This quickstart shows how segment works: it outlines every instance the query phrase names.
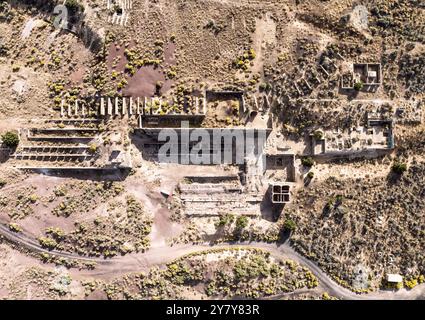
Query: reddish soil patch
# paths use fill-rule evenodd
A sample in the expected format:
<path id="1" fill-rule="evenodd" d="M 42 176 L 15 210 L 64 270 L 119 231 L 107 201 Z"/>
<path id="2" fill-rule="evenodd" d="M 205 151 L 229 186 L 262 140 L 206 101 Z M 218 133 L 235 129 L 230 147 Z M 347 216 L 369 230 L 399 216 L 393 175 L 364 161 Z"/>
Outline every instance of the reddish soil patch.
<path id="1" fill-rule="evenodd" d="M 175 43 L 171 42 L 170 41 L 167 45 L 167 46 L 164 51 L 164 60 L 165 64 L 171 65 L 175 65 L 176 64 L 176 60 L 175 53 L 176 47 Z"/>
<path id="2" fill-rule="evenodd" d="M 80 67 L 70 75 L 70 80 L 73 85 L 78 85 L 83 83 L 83 78 L 86 71 L 86 68 L 84 67 Z"/>
<path id="3" fill-rule="evenodd" d="M 128 80 L 128 85 L 123 91 L 124 95 L 132 96 L 136 96 L 143 97 L 143 96 L 150 97 L 155 95 L 156 89 L 156 83 L 160 80 L 163 84 L 159 94 L 163 94 L 170 90 L 172 85 L 173 81 L 165 79 L 165 76 L 160 68 L 155 68 L 152 66 L 146 66 L 139 69 L 133 77 Z"/>
<path id="4" fill-rule="evenodd" d="M 172 80 L 166 80 L 162 67 L 146 66 L 139 69 L 132 77 L 128 79 L 128 85 L 123 90 L 123 94 L 127 96 L 142 97 L 150 97 L 155 95 L 156 91 L 156 83 L 159 81 L 163 83 L 160 94 L 165 94 L 170 90 L 174 81 Z M 117 47 L 113 44 L 111 44 L 108 50 L 107 65 L 109 70 L 114 70 L 118 72 L 123 72 L 128 61 L 124 54 L 125 46 Z M 175 53 L 176 45 L 170 41 L 164 50 L 164 64 L 168 67 L 176 64 L 176 60 Z M 114 61 L 117 57 L 121 57 L 114 68 L 112 66 Z"/>
<path id="5" fill-rule="evenodd" d="M 112 71 L 113 70 L 120 72 L 124 71 L 125 65 L 126 65 L 128 61 L 124 54 L 126 48 L 123 46 L 115 46 L 115 44 L 111 44 L 108 49 L 107 64 L 108 69 Z M 120 57 L 119 61 L 117 62 L 116 67 L 112 67 L 114 60 L 118 57 Z"/>

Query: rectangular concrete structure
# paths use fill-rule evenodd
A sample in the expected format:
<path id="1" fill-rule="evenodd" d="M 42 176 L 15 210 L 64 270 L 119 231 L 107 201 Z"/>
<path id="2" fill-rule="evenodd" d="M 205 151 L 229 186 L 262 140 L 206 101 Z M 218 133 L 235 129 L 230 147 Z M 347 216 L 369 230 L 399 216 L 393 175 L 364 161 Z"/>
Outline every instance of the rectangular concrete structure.
<path id="1" fill-rule="evenodd" d="M 289 203 L 290 201 L 290 185 L 282 183 L 272 183 L 270 184 L 271 194 L 271 199 L 272 203 L 277 204 L 282 204 Z"/>

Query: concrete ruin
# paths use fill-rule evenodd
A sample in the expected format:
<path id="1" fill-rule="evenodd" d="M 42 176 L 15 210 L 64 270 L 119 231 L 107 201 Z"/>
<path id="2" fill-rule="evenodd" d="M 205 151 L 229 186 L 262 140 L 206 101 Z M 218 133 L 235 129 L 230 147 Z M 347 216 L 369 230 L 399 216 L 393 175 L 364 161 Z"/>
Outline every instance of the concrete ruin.
<path id="1" fill-rule="evenodd" d="M 354 63 L 353 66 L 353 78 L 355 83 L 360 82 L 367 86 L 378 86 L 382 84 L 382 80 L 381 65 L 380 63 Z"/>
<path id="2" fill-rule="evenodd" d="M 126 26 L 127 25 L 130 18 L 130 11 L 132 10 L 133 6 L 133 1 L 131 0 L 106 0 L 106 5 L 107 9 L 111 11 L 113 10 L 113 12 L 108 18 L 108 22 L 114 24 L 115 24 L 122 26 Z"/>
<path id="3" fill-rule="evenodd" d="M 290 185 L 283 183 L 272 183 L 270 184 L 271 196 L 271 200 L 273 204 L 285 204 L 290 202 Z"/>
<path id="4" fill-rule="evenodd" d="M 374 90 L 382 84 L 382 72 L 380 63 L 353 63 L 351 70 L 351 72 L 343 75 L 340 80 L 341 82 L 341 89 L 349 90 L 354 89 L 355 83 L 361 83 L 365 90 Z"/>
<path id="5" fill-rule="evenodd" d="M 20 135 L 21 144 L 14 151 L 10 156 L 16 168 L 26 170 L 45 172 L 55 172 L 87 170 L 114 170 L 129 169 L 132 167 L 130 158 L 127 153 L 120 151 L 116 156 L 107 158 L 106 153 L 108 148 L 102 147 L 103 151 L 98 150 L 100 132 L 98 126 L 101 122 L 97 119 L 84 119 L 78 118 L 74 119 L 65 117 L 58 119 L 47 119 L 37 123 L 39 127 L 30 128 L 25 130 L 21 130 Z"/>
<path id="6" fill-rule="evenodd" d="M 345 157 L 349 158 L 358 157 L 373 157 L 390 152 L 394 149 L 393 119 L 382 118 L 380 114 L 374 113 L 366 113 L 367 120 L 365 125 L 349 129 L 345 131 L 339 130 L 327 131 L 319 138 L 313 132 L 310 136 L 310 155 L 318 157 Z"/>
<path id="7" fill-rule="evenodd" d="M 270 129 L 257 129 L 237 128 L 229 129 L 207 128 L 198 129 L 194 128 L 144 128 L 135 130 L 134 134 L 138 136 L 143 147 L 142 154 L 148 159 L 155 161 L 159 161 L 158 154 L 159 150 L 167 143 L 170 149 L 175 151 L 175 154 L 170 152 L 166 155 L 172 159 L 174 155 L 177 163 L 184 164 L 193 164 L 190 154 L 197 153 L 201 157 L 206 155 L 206 164 L 216 164 L 217 157 L 220 156 L 220 163 L 225 164 L 242 164 L 247 151 L 253 154 L 258 158 L 262 155 Z M 168 141 L 160 141 L 159 134 L 167 134 L 168 131 L 170 136 L 176 135 L 178 144 L 169 144 Z M 199 145 L 199 140 L 190 140 L 189 138 L 202 132 L 210 137 L 209 141 L 202 141 L 202 145 Z M 232 153 L 230 161 L 225 161 L 224 154 Z M 247 145 L 251 145 L 255 148 L 250 151 L 243 149 Z M 187 145 L 182 143 L 182 136 L 187 137 Z M 244 143 L 237 141 L 236 136 L 243 137 Z M 207 155 L 203 154 L 204 151 L 208 151 Z M 196 148 L 203 148 L 198 152 Z M 188 158 L 189 161 L 183 160 Z"/>

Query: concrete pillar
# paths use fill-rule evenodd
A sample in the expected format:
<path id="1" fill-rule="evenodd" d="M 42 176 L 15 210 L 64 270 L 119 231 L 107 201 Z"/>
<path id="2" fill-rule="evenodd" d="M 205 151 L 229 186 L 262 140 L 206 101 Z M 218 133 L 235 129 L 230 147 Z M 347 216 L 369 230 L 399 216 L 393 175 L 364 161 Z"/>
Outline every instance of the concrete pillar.
<path id="1" fill-rule="evenodd" d="M 119 101 L 117 96 L 115 99 L 115 107 L 114 114 L 117 115 L 119 114 L 119 108 L 118 103 Z"/>
<path id="2" fill-rule="evenodd" d="M 151 103 L 151 107 L 150 114 L 153 114 L 154 110 L 153 112 L 153 107 L 155 99 L 153 98 L 151 98 L 150 105 Z"/>
<path id="3" fill-rule="evenodd" d="M 270 103 L 267 95 L 264 95 L 264 98 L 268 108 L 270 107 Z"/>
<path id="4" fill-rule="evenodd" d="M 202 98 L 203 114 L 206 114 L 207 112 L 207 103 L 206 98 Z"/>
<path id="5" fill-rule="evenodd" d="M 322 65 L 319 65 L 320 68 L 324 71 L 327 76 L 329 76 L 329 74 L 326 70 Z"/>
<path id="6" fill-rule="evenodd" d="M 82 115 L 84 118 L 86 114 L 85 110 L 85 106 L 83 103 L 82 108 Z"/>
<path id="7" fill-rule="evenodd" d="M 261 111 L 259 107 L 257 97 L 254 95 L 253 94 L 254 106 L 255 110 L 259 110 Z"/>
<path id="8" fill-rule="evenodd" d="M 282 98 L 280 95 L 277 99 L 278 104 L 281 105 L 282 103 Z"/>
<path id="9" fill-rule="evenodd" d="M 72 113 L 71 109 L 71 105 L 69 103 L 68 105 L 68 116 L 71 117 L 71 113 Z"/>
<path id="10" fill-rule="evenodd" d="M 61 117 L 64 117 L 64 112 L 65 114 L 64 107 L 64 101 L 62 98 L 61 102 L 60 111 Z"/>
<path id="11" fill-rule="evenodd" d="M 295 81 L 293 81 L 293 84 L 297 91 L 300 95 L 302 94 L 297 85 Z"/>
<path id="12" fill-rule="evenodd" d="M 126 99 L 124 96 L 122 99 L 122 113 L 123 115 L 127 114 L 127 106 Z"/>
<path id="13" fill-rule="evenodd" d="M 129 99 L 129 115 L 133 115 L 133 100 L 131 96 Z"/>
<path id="14" fill-rule="evenodd" d="M 321 82 L 317 74 L 315 73 L 317 72 L 312 72 L 314 77 L 315 77 L 316 81 L 318 81 L 320 84 Z"/>
<path id="15" fill-rule="evenodd" d="M 199 99 L 197 96 L 195 99 L 195 113 L 197 114 L 201 113 L 199 109 Z"/>
<path id="16" fill-rule="evenodd" d="M 312 90 L 312 88 L 308 82 L 307 79 L 303 78 L 304 80 L 304 81 L 309 89 Z"/>
<path id="17" fill-rule="evenodd" d="M 137 100 L 137 107 L 136 114 L 139 115 L 141 114 L 141 110 L 140 105 L 141 101 L 140 103 L 140 97 L 138 97 Z"/>
<path id="18" fill-rule="evenodd" d="M 75 108 L 74 112 L 75 116 L 78 116 L 78 106 L 79 108 L 78 104 L 78 100 L 76 100 L 75 103 Z"/>
<path id="19" fill-rule="evenodd" d="M 101 98 L 100 105 L 100 114 L 101 116 L 105 116 L 105 100 L 102 96 Z"/>
<path id="20" fill-rule="evenodd" d="M 111 116 L 112 115 L 112 111 L 113 107 L 111 98 L 108 97 L 108 103 L 107 110 L 108 108 L 107 113 L 107 114 Z"/>

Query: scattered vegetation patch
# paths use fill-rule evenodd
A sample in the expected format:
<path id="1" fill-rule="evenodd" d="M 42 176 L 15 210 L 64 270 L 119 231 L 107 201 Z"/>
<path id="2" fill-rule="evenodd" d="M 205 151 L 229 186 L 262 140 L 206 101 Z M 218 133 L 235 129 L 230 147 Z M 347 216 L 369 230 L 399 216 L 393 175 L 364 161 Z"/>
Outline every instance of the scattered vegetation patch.
<path id="1" fill-rule="evenodd" d="M 291 236 L 291 241 L 296 250 L 317 263 L 337 279 L 339 283 L 353 290 L 358 290 L 352 286 L 355 275 L 355 267 L 361 263 L 371 270 L 367 290 L 374 290 L 380 286 L 390 259 L 393 271 L 407 277 L 425 273 L 425 267 L 422 253 L 425 249 L 424 231 L 422 225 L 425 200 L 416 192 L 425 188 L 425 163 L 418 163 L 409 167 L 399 179 L 392 181 L 385 177 L 341 180 L 333 177 L 302 190 L 295 196 L 294 205 L 299 208 L 292 218 L 297 223 L 297 228 Z"/>
<path id="2" fill-rule="evenodd" d="M 234 63 L 234 67 L 241 70 L 246 71 L 248 70 L 251 64 L 251 60 L 252 61 L 256 58 L 256 54 L 254 50 L 254 49 L 251 48 L 243 53 L 243 54 L 236 59 Z"/>
<path id="3" fill-rule="evenodd" d="M 22 219 L 34 213 L 34 209 L 33 207 L 38 199 L 37 195 L 34 192 L 36 187 L 30 186 L 26 187 L 21 187 L 14 190 L 9 190 L 6 194 L 0 195 L 0 212 L 7 214 L 10 218 L 15 220 Z"/>
<path id="4" fill-rule="evenodd" d="M 109 299 L 164 299 L 181 298 L 188 290 L 195 296 L 199 297 L 220 298 L 260 298 L 277 294 L 292 292 L 297 289 L 306 288 L 315 288 L 318 284 L 316 277 L 306 268 L 290 260 L 284 261 L 275 258 L 267 252 L 257 249 L 220 249 L 191 254 L 178 259 L 168 264 L 165 270 L 153 269 L 147 274 L 140 274 L 118 280 L 106 286 L 105 291 Z"/>
<path id="5" fill-rule="evenodd" d="M 118 201 L 110 205 L 108 210 L 110 214 L 106 217 L 98 217 L 90 222 L 76 223 L 76 229 L 70 233 L 66 233 L 59 228 L 49 227 L 45 232 L 47 237 L 42 237 L 43 245 L 49 248 L 53 248 L 64 251 L 73 252 L 86 256 L 95 256 L 112 257 L 120 254 L 122 255 L 133 252 L 142 252 L 149 248 L 150 243 L 148 237 L 151 231 L 152 219 L 145 211 L 141 203 L 132 196 L 127 196 L 124 204 Z"/>
<path id="6" fill-rule="evenodd" d="M 54 193 L 50 200 L 60 200 L 59 204 L 51 211 L 55 216 L 69 217 L 71 214 L 88 212 L 95 209 L 99 203 L 106 200 L 119 195 L 123 192 L 123 187 L 121 184 L 114 182 L 72 182 L 70 183 L 64 184 L 55 188 Z"/>

